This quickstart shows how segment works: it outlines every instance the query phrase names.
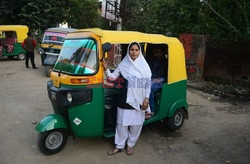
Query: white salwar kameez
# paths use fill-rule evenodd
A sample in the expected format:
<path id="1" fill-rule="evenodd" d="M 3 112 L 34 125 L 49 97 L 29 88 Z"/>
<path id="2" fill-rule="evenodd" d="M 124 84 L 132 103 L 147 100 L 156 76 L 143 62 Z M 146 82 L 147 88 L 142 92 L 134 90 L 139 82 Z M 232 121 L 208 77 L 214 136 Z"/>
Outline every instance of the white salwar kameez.
<path id="1" fill-rule="evenodd" d="M 129 147 L 133 147 L 138 139 L 141 132 L 142 127 L 145 120 L 145 111 L 132 109 L 125 109 L 117 107 L 117 123 L 116 127 L 115 140 L 116 148 L 121 149 L 125 148 L 126 140 Z M 118 67 L 112 74 L 108 69 L 106 72 L 106 76 L 114 80 L 119 77 L 120 73 L 120 72 Z M 151 89 L 151 83 L 150 78 L 146 83 L 146 93 L 145 97 L 149 97 Z"/>
<path id="2" fill-rule="evenodd" d="M 127 141 L 127 145 L 131 147 L 133 147 L 138 139 L 143 125 L 143 123 L 145 120 L 145 112 L 137 110 L 129 109 L 123 109 L 118 107 L 117 110 L 117 121 L 115 139 L 115 143 L 117 148 L 119 149 L 123 149 L 125 147 L 126 139 Z"/>
<path id="3" fill-rule="evenodd" d="M 129 147 L 133 147 L 138 139 L 142 129 L 143 123 L 145 120 L 145 111 L 144 111 L 140 109 L 125 109 L 118 107 L 117 110 L 117 123 L 116 127 L 115 140 L 116 148 L 121 149 L 122 149 L 126 146 L 126 140 Z M 151 72 L 149 68 L 148 74 L 149 78 L 144 78 L 146 79 L 145 84 L 145 92 L 144 98 L 147 97 L 148 99 L 150 94 L 151 88 Z M 108 70 L 105 72 L 107 77 L 112 81 L 118 78 L 121 72 L 121 71 L 118 65 L 118 68 L 112 73 Z M 146 67 L 142 68 L 140 69 L 146 69 L 144 68 Z M 143 60 L 145 60 L 144 57 Z M 131 95 L 126 95 L 129 96 Z"/>

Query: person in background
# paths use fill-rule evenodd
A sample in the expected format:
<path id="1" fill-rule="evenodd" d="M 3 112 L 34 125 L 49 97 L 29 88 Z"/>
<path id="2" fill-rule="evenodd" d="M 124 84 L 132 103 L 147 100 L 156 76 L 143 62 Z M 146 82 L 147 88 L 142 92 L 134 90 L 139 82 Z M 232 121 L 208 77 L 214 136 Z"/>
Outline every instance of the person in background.
<path id="1" fill-rule="evenodd" d="M 122 152 L 127 144 L 126 155 L 132 155 L 134 150 L 133 149 L 140 135 L 143 124 L 145 120 L 145 111 L 150 111 L 149 102 L 149 98 L 151 87 L 151 71 L 147 63 L 142 54 L 140 45 L 136 42 L 132 42 L 128 47 L 127 54 L 118 66 L 116 70 L 112 74 L 107 67 L 107 63 L 103 60 L 103 64 L 106 75 L 109 80 L 113 81 L 121 75 L 123 79 L 122 87 L 120 93 L 120 99 L 118 103 L 117 112 L 117 121 L 115 137 L 115 142 L 116 146 L 112 150 L 108 152 L 108 155 L 113 155 L 117 153 Z"/>
<path id="2" fill-rule="evenodd" d="M 152 72 L 151 83 L 151 92 L 150 96 L 149 101 L 151 112 L 152 113 L 147 114 L 146 117 L 147 119 L 151 117 L 151 115 L 154 115 L 155 101 L 155 92 L 159 91 L 163 86 L 163 85 L 166 80 L 166 73 L 167 62 L 165 54 L 164 56 L 164 51 L 161 49 L 154 49 L 153 54 L 153 59 L 152 59 L 148 62 Z"/>
<path id="3" fill-rule="evenodd" d="M 30 68 L 29 65 L 29 59 L 30 59 L 33 69 L 37 69 L 37 68 L 34 61 L 34 50 L 36 46 L 36 40 L 31 36 L 31 32 L 29 32 L 27 33 L 28 37 L 23 41 L 22 46 L 25 51 L 26 49 L 26 58 L 25 62 L 26 68 Z"/>

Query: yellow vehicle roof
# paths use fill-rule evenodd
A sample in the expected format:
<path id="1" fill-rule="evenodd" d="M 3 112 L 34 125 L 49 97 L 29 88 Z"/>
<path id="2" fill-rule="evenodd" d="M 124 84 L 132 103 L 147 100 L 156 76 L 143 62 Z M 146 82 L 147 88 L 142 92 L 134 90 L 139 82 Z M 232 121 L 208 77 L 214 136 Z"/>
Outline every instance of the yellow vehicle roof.
<path id="1" fill-rule="evenodd" d="M 27 26 L 23 25 L 0 25 L 0 31 L 16 31 L 17 37 L 17 42 L 19 43 L 23 42 L 23 40 L 27 37 L 27 33 L 29 29 L 28 28 Z"/>
<path id="2" fill-rule="evenodd" d="M 131 43 L 132 41 L 136 41 L 141 43 L 145 42 L 155 44 L 162 44 L 166 43 L 171 44 L 180 44 L 179 40 L 177 38 L 171 37 L 167 37 L 163 35 L 159 34 L 149 34 L 133 31 L 118 31 L 104 30 L 97 28 L 92 28 L 88 29 L 82 29 L 75 32 L 92 32 L 101 37 L 103 43 L 108 42 L 109 42 L 112 44 L 116 43 L 127 44 Z"/>
<path id="3" fill-rule="evenodd" d="M 97 28 L 91 28 L 89 29 L 83 29 L 70 33 L 73 35 L 68 35 L 68 37 L 72 36 L 76 36 L 75 33 L 78 33 L 77 35 L 78 36 L 81 37 L 81 35 L 78 35 L 80 33 L 85 32 L 91 32 L 95 34 L 101 38 L 102 44 L 106 42 L 108 42 L 112 44 L 128 44 L 134 41 L 136 41 L 140 43 L 163 44 L 167 44 L 168 46 L 169 53 L 168 55 L 169 59 L 168 68 L 168 83 L 173 83 L 178 81 L 185 80 L 187 79 L 186 72 L 185 58 L 183 45 L 182 44 L 178 39 L 173 37 L 169 37 L 159 34 L 149 34 L 133 31 L 118 31 L 104 30 Z"/>
<path id="4" fill-rule="evenodd" d="M 56 27 L 52 27 L 54 28 L 49 28 L 45 31 L 52 32 L 66 33 L 77 31 L 76 30 L 78 29 L 70 28 L 66 28 Z"/>

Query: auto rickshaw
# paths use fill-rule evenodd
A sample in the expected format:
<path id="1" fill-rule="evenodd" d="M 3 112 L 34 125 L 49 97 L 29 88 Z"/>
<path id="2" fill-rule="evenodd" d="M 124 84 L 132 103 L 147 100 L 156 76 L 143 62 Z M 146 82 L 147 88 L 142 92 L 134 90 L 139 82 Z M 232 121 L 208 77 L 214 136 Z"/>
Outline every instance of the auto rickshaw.
<path id="1" fill-rule="evenodd" d="M 40 48 L 39 48 L 38 52 L 41 56 L 41 62 L 44 67 L 45 65 L 45 74 L 48 78 L 50 76 L 50 72 L 56 62 L 57 59 L 59 55 L 65 38 L 67 34 L 67 33 L 71 32 L 76 31 L 76 29 L 68 28 L 62 28 L 56 27 L 54 28 L 48 28 L 44 33 L 43 39 L 42 39 Z"/>
<path id="2" fill-rule="evenodd" d="M 166 70 L 166 81 L 161 90 L 157 93 L 155 104 L 155 115 L 143 123 L 148 124 L 162 120 L 170 129 L 175 130 L 181 128 L 185 118 L 188 118 L 188 108 L 186 100 L 186 86 L 187 80 L 185 64 L 185 59 L 183 46 L 178 39 L 155 34 L 148 34 L 130 31 L 111 31 L 95 28 L 93 29 L 83 29 L 68 34 L 65 40 L 59 57 L 51 73 L 51 79 L 47 84 L 48 95 L 53 107 L 54 114 L 50 114 L 41 120 L 36 129 L 39 133 L 37 140 L 37 145 L 41 152 L 48 155 L 56 153 L 63 149 L 70 134 L 76 137 L 96 137 L 101 136 L 110 137 L 114 136 L 116 123 L 117 104 L 119 97 L 120 86 L 119 81 L 111 82 L 106 79 L 102 62 L 103 58 L 107 60 L 112 56 L 120 56 L 121 60 L 126 54 L 128 44 L 133 41 L 139 42 L 142 48 L 144 56 L 147 61 L 151 60 L 152 53 L 152 49 L 158 47 L 164 49 L 167 65 Z M 115 68 L 116 63 L 110 68 Z"/>
<path id="3" fill-rule="evenodd" d="M 9 58 L 9 59 L 13 59 L 16 55 L 19 60 L 24 60 L 26 51 L 22 48 L 22 43 L 27 36 L 28 28 L 27 26 L 23 25 L 0 25 L 0 56 L 5 56 Z"/>

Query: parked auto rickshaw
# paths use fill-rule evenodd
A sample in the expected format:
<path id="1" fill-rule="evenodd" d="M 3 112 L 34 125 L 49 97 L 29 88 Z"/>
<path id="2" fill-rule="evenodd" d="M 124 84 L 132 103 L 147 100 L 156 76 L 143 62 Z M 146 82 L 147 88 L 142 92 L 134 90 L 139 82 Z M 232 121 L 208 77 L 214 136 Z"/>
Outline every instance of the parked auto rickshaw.
<path id="1" fill-rule="evenodd" d="M 155 34 L 147 34 L 129 31 L 112 31 L 97 29 L 82 29 L 67 35 L 65 40 L 59 57 L 51 73 L 51 80 L 47 85 L 48 95 L 55 113 L 45 116 L 35 128 L 39 133 L 37 141 L 37 145 L 41 152 L 48 155 L 59 152 L 65 145 L 69 135 L 80 137 L 95 137 L 99 136 L 112 137 L 115 133 L 117 105 L 119 97 L 120 86 L 119 81 L 111 82 L 106 79 L 102 62 L 103 58 L 109 59 L 107 55 L 118 55 L 116 53 L 120 53 L 121 59 L 125 56 L 128 44 L 133 41 L 139 42 L 147 61 L 151 60 L 152 52 L 152 48 L 162 48 L 165 52 L 167 65 L 166 70 L 166 81 L 161 90 L 157 93 L 155 104 L 155 115 L 151 118 L 145 121 L 146 125 L 158 121 L 163 120 L 165 125 L 174 130 L 181 128 L 185 118 L 188 118 L 186 95 L 186 87 L 187 79 L 186 74 L 184 50 L 182 45 L 178 39 Z M 112 49 L 118 46 L 117 50 Z"/>
<path id="2" fill-rule="evenodd" d="M 45 31 L 44 34 L 41 44 L 40 48 L 39 48 L 38 52 L 41 56 L 41 62 L 44 67 L 45 65 L 45 73 L 48 78 L 50 76 L 50 72 L 56 62 L 57 59 L 60 53 L 65 37 L 66 37 L 67 33 L 71 32 L 76 31 L 76 29 L 68 28 L 62 28 L 57 27 L 53 28 L 50 28 Z"/>
<path id="3" fill-rule="evenodd" d="M 19 60 L 24 60 L 26 51 L 22 48 L 22 43 L 27 36 L 28 28 L 27 26 L 21 25 L 0 25 L 0 56 L 6 56 L 11 59 L 12 59 L 16 56 L 17 56 Z"/>

